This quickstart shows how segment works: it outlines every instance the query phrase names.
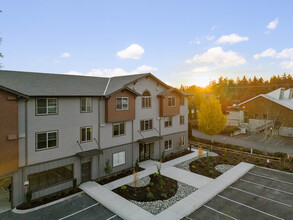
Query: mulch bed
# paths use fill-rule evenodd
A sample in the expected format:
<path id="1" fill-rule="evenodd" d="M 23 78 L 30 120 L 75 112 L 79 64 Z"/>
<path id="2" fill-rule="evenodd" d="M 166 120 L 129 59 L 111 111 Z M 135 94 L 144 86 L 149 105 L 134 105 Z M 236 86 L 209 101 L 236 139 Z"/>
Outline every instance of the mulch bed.
<path id="1" fill-rule="evenodd" d="M 119 179 L 133 174 L 133 172 L 134 168 L 130 168 L 130 169 L 123 170 L 119 172 L 103 178 L 97 181 L 95 181 L 99 184 L 103 185 Z M 139 168 L 138 172 L 143 171 L 144 169 L 140 167 Z"/>
<path id="2" fill-rule="evenodd" d="M 43 197 L 37 199 L 32 201 L 30 204 L 26 203 L 24 203 L 16 207 L 17 209 L 21 210 L 25 210 L 33 208 L 49 203 L 66 197 L 77 193 L 82 191 L 81 189 L 77 188 L 75 189 L 71 188 Z"/>
<path id="3" fill-rule="evenodd" d="M 188 154 L 192 153 L 194 152 L 188 149 L 184 149 L 184 150 L 179 152 L 173 153 L 173 152 L 168 155 L 164 157 L 163 162 L 166 162 L 177 158 Z"/>
<path id="4" fill-rule="evenodd" d="M 172 197 L 176 194 L 178 188 L 177 181 L 164 176 L 162 176 L 164 184 L 162 190 L 160 190 L 160 188 L 159 177 L 155 174 L 151 174 L 153 175 L 150 175 L 151 180 L 149 185 L 144 187 L 138 187 L 124 186 L 114 189 L 113 191 L 123 197 L 129 200 L 133 200 L 141 202 L 146 202 L 160 200 L 164 200 L 168 199 Z M 152 198 L 147 196 L 150 192 L 152 194 Z M 153 187 L 152 184 L 150 184 L 153 183 Z"/>

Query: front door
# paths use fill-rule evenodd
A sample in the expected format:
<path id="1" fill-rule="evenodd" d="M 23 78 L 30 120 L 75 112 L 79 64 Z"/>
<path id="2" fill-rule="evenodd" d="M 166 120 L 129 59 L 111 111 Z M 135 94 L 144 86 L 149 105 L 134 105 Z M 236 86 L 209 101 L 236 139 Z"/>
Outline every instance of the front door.
<path id="1" fill-rule="evenodd" d="M 140 161 L 142 161 L 150 159 L 150 144 L 141 144 L 139 145 L 140 157 Z"/>
<path id="2" fill-rule="evenodd" d="M 83 182 L 90 181 L 91 179 L 91 162 L 85 162 L 87 163 L 82 163 L 81 176 L 81 182 Z"/>
<path id="3" fill-rule="evenodd" d="M 7 210 L 11 209 L 12 197 L 12 178 L 10 177 L 8 178 L 6 178 L 0 179 L 0 213 Z"/>

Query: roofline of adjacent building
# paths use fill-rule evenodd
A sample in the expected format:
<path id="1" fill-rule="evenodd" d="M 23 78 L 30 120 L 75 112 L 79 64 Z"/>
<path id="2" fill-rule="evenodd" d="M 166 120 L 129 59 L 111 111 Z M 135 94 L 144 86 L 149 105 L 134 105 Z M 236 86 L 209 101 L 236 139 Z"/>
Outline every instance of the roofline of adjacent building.
<path id="1" fill-rule="evenodd" d="M 0 89 L 4 90 L 11 93 L 24 98 L 27 99 L 29 99 L 29 96 L 18 92 L 14 90 L 8 88 L 0 85 Z"/>

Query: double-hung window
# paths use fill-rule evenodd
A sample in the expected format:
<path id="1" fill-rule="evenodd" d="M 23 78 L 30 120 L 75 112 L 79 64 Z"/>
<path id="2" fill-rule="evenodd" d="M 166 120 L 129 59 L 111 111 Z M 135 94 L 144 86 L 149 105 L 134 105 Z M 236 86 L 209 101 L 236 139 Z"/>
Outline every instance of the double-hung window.
<path id="1" fill-rule="evenodd" d="M 185 105 L 184 99 L 184 97 L 183 95 L 180 99 L 180 105 L 184 105 L 183 106 Z"/>
<path id="2" fill-rule="evenodd" d="M 151 108 L 151 95 L 149 91 L 145 91 L 144 93 L 143 91 L 142 98 L 142 108 Z"/>
<path id="3" fill-rule="evenodd" d="M 37 133 L 36 136 L 36 150 L 42 150 L 47 149 L 54 148 L 58 146 L 58 132 L 56 131 L 47 131 L 49 132 L 45 132 Z"/>
<path id="4" fill-rule="evenodd" d="M 118 153 L 114 153 L 113 156 L 113 167 L 125 164 L 125 151 L 122 151 Z"/>
<path id="5" fill-rule="evenodd" d="M 172 140 L 169 140 L 165 141 L 165 149 L 166 151 L 172 149 L 173 147 L 173 145 Z"/>
<path id="6" fill-rule="evenodd" d="M 124 135 L 125 133 L 125 122 L 121 122 L 123 123 L 117 123 L 113 124 L 113 136 L 117 136 Z"/>
<path id="7" fill-rule="evenodd" d="M 116 100 L 116 110 L 128 110 L 128 97 L 117 97 Z"/>
<path id="8" fill-rule="evenodd" d="M 185 144 L 185 136 L 181 136 L 180 139 L 180 146 L 184 146 Z"/>
<path id="9" fill-rule="evenodd" d="M 39 115 L 44 115 L 57 114 L 57 98 L 37 98 L 36 101 L 36 114 Z"/>
<path id="10" fill-rule="evenodd" d="M 168 107 L 175 107 L 176 103 L 175 102 L 175 96 L 169 96 L 168 99 Z"/>
<path id="11" fill-rule="evenodd" d="M 184 125 L 184 115 L 180 115 L 180 125 Z"/>
<path id="12" fill-rule="evenodd" d="M 79 110 L 83 113 L 90 112 L 92 112 L 92 98 L 90 97 L 82 97 L 81 100 L 81 110 Z"/>
<path id="13" fill-rule="evenodd" d="M 89 127 L 82 127 L 81 130 L 81 142 L 88 142 L 92 141 L 92 127 L 88 126 Z"/>
<path id="14" fill-rule="evenodd" d="M 164 119 L 165 127 L 171 127 L 172 125 L 172 116 L 168 116 L 170 117 L 165 117 Z"/>
<path id="15" fill-rule="evenodd" d="M 140 130 L 143 131 L 151 130 L 153 129 L 152 120 L 153 119 L 148 119 L 150 120 L 141 120 L 140 123 Z"/>

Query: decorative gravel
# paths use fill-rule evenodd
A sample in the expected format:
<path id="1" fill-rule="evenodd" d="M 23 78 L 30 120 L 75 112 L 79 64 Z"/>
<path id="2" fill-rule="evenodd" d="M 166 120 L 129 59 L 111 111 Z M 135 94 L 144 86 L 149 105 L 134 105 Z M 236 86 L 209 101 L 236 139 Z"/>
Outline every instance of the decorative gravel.
<path id="1" fill-rule="evenodd" d="M 220 164 L 216 166 L 215 165 L 215 169 L 222 173 L 224 173 L 228 171 L 229 170 L 234 167 L 233 165 L 225 164 Z"/>
<path id="2" fill-rule="evenodd" d="M 138 180 L 138 183 L 136 187 L 142 187 L 147 186 L 150 182 L 150 177 L 148 176 L 141 178 Z M 134 184 L 134 182 L 132 182 L 127 185 L 134 187 L 135 187 Z"/>
<path id="3" fill-rule="evenodd" d="M 154 215 L 156 215 L 174 204 L 184 198 L 197 190 L 195 187 L 179 182 L 176 183 L 178 183 L 178 187 L 177 192 L 174 196 L 166 200 L 162 200 L 147 202 L 140 202 L 132 200 L 129 200 L 133 203 L 137 205 L 143 209 L 153 214 Z"/>

